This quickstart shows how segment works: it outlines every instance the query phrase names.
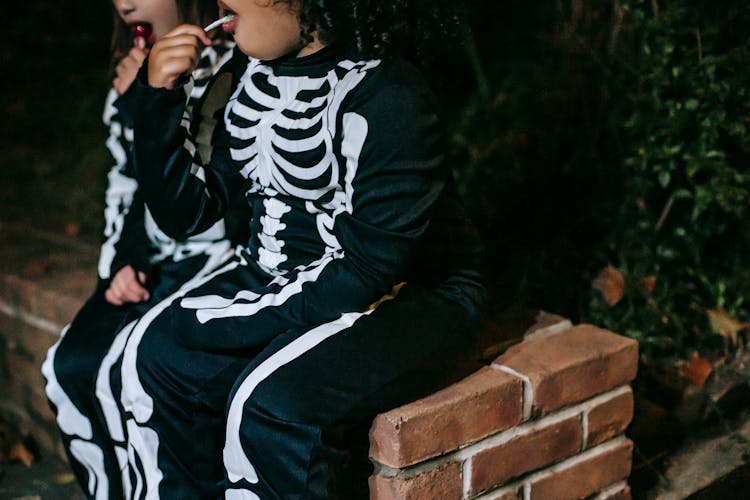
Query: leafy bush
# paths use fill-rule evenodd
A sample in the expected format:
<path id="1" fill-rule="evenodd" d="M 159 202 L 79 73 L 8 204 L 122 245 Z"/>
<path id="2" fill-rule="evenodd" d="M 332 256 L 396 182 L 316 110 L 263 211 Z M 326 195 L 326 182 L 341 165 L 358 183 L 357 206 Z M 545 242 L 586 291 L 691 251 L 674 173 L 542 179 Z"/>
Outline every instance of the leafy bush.
<path id="1" fill-rule="evenodd" d="M 501 43 L 492 47 L 476 30 L 466 49 L 482 63 L 475 67 L 477 89 L 457 112 L 453 128 L 455 164 L 470 207 L 481 226 L 490 250 L 492 285 L 499 308 L 514 300 L 561 312 L 579 320 L 594 322 L 640 340 L 644 357 L 662 359 L 721 346 L 720 334 L 730 339 L 745 327 L 748 312 L 748 247 L 750 232 L 744 219 L 750 191 L 748 114 L 748 7 L 740 1 L 709 2 L 699 1 L 660 3 L 655 0 L 617 0 L 613 2 L 572 0 L 568 6 L 503 4 L 503 15 L 487 16 L 486 4 L 474 14 L 500 23 Z M 621 280 L 604 285 L 619 288 L 616 301 L 590 288 L 594 276 L 609 263 Z"/>
<path id="2" fill-rule="evenodd" d="M 750 185 L 747 162 L 750 151 L 748 86 L 750 74 L 745 68 L 749 54 L 745 27 L 750 19 L 747 8 L 739 2 L 720 5 L 698 2 L 666 3 L 657 15 L 652 2 L 634 1 L 623 4 L 626 21 L 636 26 L 634 52 L 624 79 L 631 82 L 626 96 L 629 106 L 621 127 L 624 143 L 625 193 L 603 252 L 625 274 L 626 291 L 622 302 L 611 308 L 595 295 L 587 312 L 589 318 L 640 340 L 646 354 L 687 356 L 691 350 L 713 347 L 717 333 L 731 338 L 743 325 L 731 321 L 747 318 L 748 276 L 748 226 L 743 217 L 748 209 Z M 651 285 L 643 286 L 647 277 Z"/>

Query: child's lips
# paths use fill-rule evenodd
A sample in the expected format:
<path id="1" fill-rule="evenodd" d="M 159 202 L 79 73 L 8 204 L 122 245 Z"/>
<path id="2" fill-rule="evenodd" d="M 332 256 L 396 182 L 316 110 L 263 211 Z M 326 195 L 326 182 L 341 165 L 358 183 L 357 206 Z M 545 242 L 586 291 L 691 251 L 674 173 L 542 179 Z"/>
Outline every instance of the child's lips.
<path id="1" fill-rule="evenodd" d="M 222 30 L 226 32 L 234 32 L 237 22 L 237 17 L 235 14 L 231 20 L 227 22 L 222 24 Z"/>
<path id="2" fill-rule="evenodd" d="M 235 12 L 228 8 L 226 4 L 222 1 L 218 0 L 217 4 L 219 8 L 219 14 L 220 18 L 230 14 L 233 16 L 231 20 L 221 25 L 223 31 L 228 32 L 233 32 L 235 28 L 237 20 L 237 15 Z"/>
<path id="3" fill-rule="evenodd" d="M 151 23 L 143 21 L 136 21 L 129 23 L 134 44 L 142 48 L 147 44 L 152 44 L 154 41 L 154 35 Z"/>

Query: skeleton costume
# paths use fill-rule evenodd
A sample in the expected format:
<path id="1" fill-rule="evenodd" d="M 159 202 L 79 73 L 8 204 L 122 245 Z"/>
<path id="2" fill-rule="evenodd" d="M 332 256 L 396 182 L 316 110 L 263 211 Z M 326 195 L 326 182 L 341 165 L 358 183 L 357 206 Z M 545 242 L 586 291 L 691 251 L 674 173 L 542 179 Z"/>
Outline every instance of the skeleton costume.
<path id="1" fill-rule="evenodd" d="M 178 125 L 183 106 L 179 91 L 148 88 L 145 67 L 138 76 L 139 113 L 135 123 L 135 165 L 144 196 L 160 226 L 175 238 L 202 231 L 221 217 L 232 194 L 241 188 L 251 208 L 250 239 L 209 276 L 183 288 L 174 302 L 139 319 L 128 339 L 120 368 L 130 464 L 136 471 L 141 497 L 254 499 L 337 498 L 344 483 L 366 490 L 366 470 L 355 467 L 366 460 L 367 430 L 375 414 L 432 391 L 473 346 L 472 327 L 486 299 L 478 270 L 481 245 L 458 200 L 442 155 L 445 140 L 420 76 L 408 64 L 395 60 L 356 60 L 329 46 L 309 56 L 264 62 L 251 59 L 225 111 L 225 131 L 217 131 L 211 163 L 205 166 L 183 144 L 186 132 Z"/>
<path id="2" fill-rule="evenodd" d="M 46 381 L 46 392 L 56 417 L 71 466 L 80 484 L 89 497 L 98 499 L 123 498 L 130 489 L 129 478 L 120 478 L 127 462 L 124 435 L 108 428 L 107 419 L 119 418 L 120 411 L 108 411 L 97 398 L 97 391 L 109 394 L 109 370 L 102 370 L 102 362 L 122 349 L 125 334 L 119 333 L 122 326 L 138 317 L 185 282 L 206 273 L 221 255 L 231 247 L 223 220 L 216 221 L 194 236 L 182 239 L 171 238 L 161 231 L 143 202 L 133 170 L 132 157 L 132 125 L 133 95 L 132 87 L 121 97 L 113 88 L 108 95 L 102 117 L 110 132 L 106 144 L 115 162 L 108 175 L 108 184 L 105 194 L 105 226 L 98 267 L 98 284 L 93 294 L 49 351 L 42 368 Z M 151 297 L 148 302 L 114 306 L 106 301 L 105 293 L 113 276 L 127 264 L 146 274 Z M 198 68 L 194 71 L 187 102 L 188 110 L 200 99 L 216 71 L 230 59 L 234 43 L 218 41 L 203 51 Z M 213 125 L 207 121 L 190 120 L 189 110 L 182 125 L 194 127 L 200 148 L 210 147 L 210 140 L 202 140 L 199 134 L 210 136 Z"/>

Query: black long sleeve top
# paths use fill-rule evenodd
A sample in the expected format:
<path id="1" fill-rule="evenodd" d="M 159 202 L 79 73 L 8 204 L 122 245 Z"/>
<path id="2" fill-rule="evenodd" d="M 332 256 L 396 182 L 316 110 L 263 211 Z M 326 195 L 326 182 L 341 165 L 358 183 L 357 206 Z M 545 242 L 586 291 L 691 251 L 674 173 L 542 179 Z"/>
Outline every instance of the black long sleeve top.
<path id="1" fill-rule="evenodd" d="M 398 60 L 352 60 L 330 47 L 309 56 L 265 62 L 250 59 L 239 85 L 224 111 L 224 129 L 216 127 L 212 160 L 205 164 L 193 149 L 180 121 L 184 108 L 184 92 L 148 87 L 145 67 L 138 76 L 138 112 L 135 118 L 135 166 L 143 194 L 158 224 L 168 234 L 177 239 L 204 230 L 221 217 L 238 190 L 243 191 L 251 209 L 250 236 L 242 253 L 269 275 L 269 291 L 282 284 L 285 291 L 263 295 L 256 306 L 265 308 L 254 326 L 268 330 L 270 335 L 335 319 L 345 312 L 363 310 L 402 280 L 426 285 L 477 314 L 486 298 L 480 272 L 481 244 L 458 199 L 442 152 L 447 143 L 420 75 L 410 66 Z M 198 310 L 199 321 L 212 320 L 211 310 Z"/>
<path id="2" fill-rule="evenodd" d="M 132 162 L 134 94 L 132 86 L 121 96 L 113 88 L 108 93 L 103 114 L 103 121 L 108 130 L 106 145 L 114 163 L 107 174 L 107 186 L 105 192 L 104 228 L 98 266 L 99 280 L 108 280 L 122 267 L 129 265 L 148 274 L 151 266 L 169 258 L 177 260 L 203 252 L 216 242 L 224 240 L 226 232 L 222 223 L 215 224 L 202 233 L 188 239 L 177 240 L 166 235 L 156 224 L 141 195 Z M 192 76 L 186 102 L 186 121 L 190 123 L 193 107 L 202 97 L 207 85 L 213 76 L 231 57 L 234 43 L 218 40 L 203 50 L 198 66 Z"/>

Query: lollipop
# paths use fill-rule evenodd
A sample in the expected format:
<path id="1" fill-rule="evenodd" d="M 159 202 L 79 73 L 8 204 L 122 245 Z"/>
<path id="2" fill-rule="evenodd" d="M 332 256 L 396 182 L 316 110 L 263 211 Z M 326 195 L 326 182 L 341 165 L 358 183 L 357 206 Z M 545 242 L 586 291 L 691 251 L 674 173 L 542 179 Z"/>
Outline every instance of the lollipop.
<path id="1" fill-rule="evenodd" d="M 152 25 L 147 22 L 138 22 L 131 25 L 131 33 L 133 37 L 133 46 L 141 48 L 145 48 L 151 40 L 152 34 Z"/>
<path id="2" fill-rule="evenodd" d="M 228 14 L 204 27 L 203 29 L 206 33 L 226 23 L 228 23 L 233 19 L 234 15 L 232 14 Z"/>

